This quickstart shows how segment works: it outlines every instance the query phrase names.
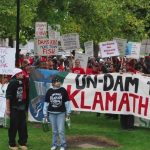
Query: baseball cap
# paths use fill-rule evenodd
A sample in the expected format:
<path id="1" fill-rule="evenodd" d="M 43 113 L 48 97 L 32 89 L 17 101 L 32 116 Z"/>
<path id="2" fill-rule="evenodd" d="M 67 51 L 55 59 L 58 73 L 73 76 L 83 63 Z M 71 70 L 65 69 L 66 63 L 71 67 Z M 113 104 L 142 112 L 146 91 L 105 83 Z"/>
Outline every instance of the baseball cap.
<path id="1" fill-rule="evenodd" d="M 16 74 L 21 73 L 22 73 L 23 70 L 19 68 L 14 68 L 13 71 L 11 78 L 12 76 L 13 78 Z"/>
<path id="2" fill-rule="evenodd" d="M 52 79 L 52 83 L 59 82 L 61 82 L 61 80 L 59 76 L 54 76 Z"/>

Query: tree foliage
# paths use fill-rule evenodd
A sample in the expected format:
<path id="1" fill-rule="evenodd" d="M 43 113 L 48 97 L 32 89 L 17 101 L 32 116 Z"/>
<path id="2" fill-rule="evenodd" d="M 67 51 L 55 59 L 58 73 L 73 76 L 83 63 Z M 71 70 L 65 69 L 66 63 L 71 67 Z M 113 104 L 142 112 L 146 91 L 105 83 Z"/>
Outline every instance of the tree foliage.
<path id="1" fill-rule="evenodd" d="M 102 0 L 20 0 L 21 4 L 20 9 L 20 37 L 22 41 L 30 39 L 34 37 L 35 21 L 44 21 L 51 25 L 54 24 L 61 24 L 61 33 L 76 32 L 80 34 L 80 38 L 81 44 L 88 40 L 93 40 L 96 44 L 102 41 L 110 40 L 114 37 L 126 38 L 129 40 L 139 41 L 139 40 L 150 37 L 150 4 L 149 0 Z M 11 36 L 15 39 L 16 25 L 16 0 L 1 0 L 0 10 L 0 36 L 2 38 Z"/>

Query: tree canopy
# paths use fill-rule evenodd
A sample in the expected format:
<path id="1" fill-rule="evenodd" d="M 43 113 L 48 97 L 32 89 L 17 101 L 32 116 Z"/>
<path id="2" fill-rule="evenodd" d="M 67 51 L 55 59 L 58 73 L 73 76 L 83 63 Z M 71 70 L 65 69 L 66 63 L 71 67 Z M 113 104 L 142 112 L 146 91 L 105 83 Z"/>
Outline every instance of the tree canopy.
<path id="1" fill-rule="evenodd" d="M 50 25 L 55 24 L 61 24 L 61 34 L 73 32 L 79 33 L 80 37 L 81 44 L 86 41 L 93 40 L 96 44 L 101 41 L 105 41 L 110 40 L 114 37 L 126 38 L 126 39 L 134 41 L 138 41 L 150 37 L 150 4 L 149 0 L 102 0 L 20 0 L 20 38 L 22 43 L 30 39 L 34 38 L 35 22 L 39 21 L 46 22 Z M 16 0 L 1 0 L 0 10 L 0 37 L 2 38 L 11 37 L 15 40 L 16 28 Z"/>

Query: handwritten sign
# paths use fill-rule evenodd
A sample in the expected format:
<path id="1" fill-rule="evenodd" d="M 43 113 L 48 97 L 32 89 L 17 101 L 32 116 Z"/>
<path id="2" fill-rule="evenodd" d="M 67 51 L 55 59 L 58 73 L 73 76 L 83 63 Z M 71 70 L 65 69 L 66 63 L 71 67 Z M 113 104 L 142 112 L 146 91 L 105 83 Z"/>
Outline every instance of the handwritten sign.
<path id="1" fill-rule="evenodd" d="M 66 34 L 62 35 L 61 40 L 62 46 L 64 50 L 70 50 L 68 51 L 79 49 L 80 47 L 79 39 L 79 35 L 76 33 L 68 33 L 70 34 Z"/>
<path id="2" fill-rule="evenodd" d="M 126 53 L 125 53 L 127 58 L 131 58 L 138 59 L 140 55 L 140 51 L 141 43 L 135 42 L 128 42 L 127 46 Z"/>
<path id="3" fill-rule="evenodd" d="M 110 57 L 114 56 L 118 56 L 119 54 L 117 43 L 116 41 L 106 41 L 108 42 L 103 42 L 99 43 L 99 45 L 101 52 L 102 58 Z"/>
<path id="4" fill-rule="evenodd" d="M 57 55 L 58 51 L 58 41 L 55 39 L 37 39 L 36 42 L 36 50 L 37 50 L 36 54 L 42 56 Z"/>
<path id="5" fill-rule="evenodd" d="M 36 22 L 35 27 L 35 37 L 38 38 L 46 38 L 47 36 L 47 22 Z"/>
<path id="6" fill-rule="evenodd" d="M 16 52 L 15 48 L 8 48 L 0 47 L 0 74 L 6 74 L 11 75 L 13 70 L 15 67 L 15 50 Z"/>
<path id="7" fill-rule="evenodd" d="M 88 41 L 84 43 L 85 50 L 85 54 L 87 54 L 89 56 L 93 56 L 93 41 Z"/>
<path id="8" fill-rule="evenodd" d="M 118 48 L 120 55 L 120 56 L 124 56 L 125 54 L 125 52 L 127 44 L 127 39 L 115 38 L 112 39 L 115 40 L 116 40 Z"/>
<path id="9" fill-rule="evenodd" d="M 142 39 L 141 46 L 140 55 L 143 56 L 145 56 L 145 54 L 149 54 L 150 52 L 150 39 L 144 39 L 143 41 Z"/>

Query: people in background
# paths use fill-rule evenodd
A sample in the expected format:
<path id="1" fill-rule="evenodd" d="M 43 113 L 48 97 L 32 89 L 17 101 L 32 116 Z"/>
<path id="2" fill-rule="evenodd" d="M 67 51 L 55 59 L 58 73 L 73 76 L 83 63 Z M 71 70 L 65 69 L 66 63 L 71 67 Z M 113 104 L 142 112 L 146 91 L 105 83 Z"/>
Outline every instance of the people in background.
<path id="1" fill-rule="evenodd" d="M 78 59 L 75 60 L 75 65 L 72 69 L 72 73 L 81 74 L 85 74 L 85 72 L 83 68 L 82 68 L 80 64 L 80 60 Z"/>
<path id="2" fill-rule="evenodd" d="M 132 130 L 134 127 L 134 116 L 132 115 L 121 115 L 120 117 L 120 121 L 122 129 L 128 130 Z M 126 72 L 134 74 L 138 73 L 136 72 L 138 71 L 134 69 L 135 65 L 135 63 L 134 59 L 129 60 L 126 64 Z"/>

